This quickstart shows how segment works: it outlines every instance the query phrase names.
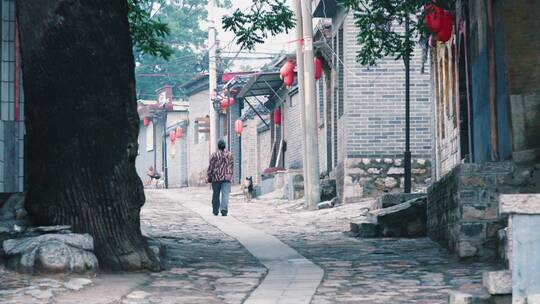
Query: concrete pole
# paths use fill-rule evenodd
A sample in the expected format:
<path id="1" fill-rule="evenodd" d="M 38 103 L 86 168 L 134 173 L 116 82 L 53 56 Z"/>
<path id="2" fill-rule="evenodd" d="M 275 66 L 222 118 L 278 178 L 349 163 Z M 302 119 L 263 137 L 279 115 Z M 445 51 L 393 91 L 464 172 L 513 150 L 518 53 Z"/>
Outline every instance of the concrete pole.
<path id="1" fill-rule="evenodd" d="M 304 77 L 304 59 L 302 37 L 303 39 L 303 32 L 301 0 L 295 0 L 293 5 L 296 21 L 296 60 L 297 64 L 298 86 L 300 104 L 302 129 L 303 159 L 302 157 L 303 163 L 304 189 L 306 201 L 307 203 L 307 193 L 309 193 L 309 184 L 308 180 L 309 176 L 307 170 L 307 158 L 309 155 L 307 152 L 307 139 L 306 116 Z"/>
<path id="2" fill-rule="evenodd" d="M 302 19 L 304 38 L 304 77 L 305 99 L 306 114 L 305 118 L 306 124 L 306 145 L 307 151 L 306 155 L 308 183 L 309 183 L 307 195 L 306 194 L 308 208 L 312 210 L 317 208 L 317 206 L 320 201 L 319 158 L 318 135 L 318 124 L 317 126 L 318 110 L 314 73 L 313 29 L 311 0 L 302 0 Z"/>
<path id="3" fill-rule="evenodd" d="M 219 136 L 218 132 L 219 116 L 213 106 L 213 101 L 216 97 L 217 81 L 217 52 L 216 31 L 215 27 L 214 4 L 214 0 L 208 0 L 208 22 L 209 56 L 209 96 L 210 130 L 210 153 L 217 151 L 217 143 Z"/>

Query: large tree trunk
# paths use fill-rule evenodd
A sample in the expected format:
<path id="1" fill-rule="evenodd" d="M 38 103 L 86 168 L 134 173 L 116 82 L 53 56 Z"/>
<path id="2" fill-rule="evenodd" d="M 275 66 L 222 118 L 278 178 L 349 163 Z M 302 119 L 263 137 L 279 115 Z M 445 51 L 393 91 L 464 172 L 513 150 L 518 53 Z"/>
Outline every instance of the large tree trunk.
<path id="1" fill-rule="evenodd" d="M 134 168 L 138 147 L 137 141 L 139 120 L 136 109 L 133 56 L 127 16 L 127 0 L 18 0 L 17 4 L 21 43 L 28 147 L 28 192 L 26 206 L 34 223 L 41 225 L 70 224 L 76 232 L 90 233 L 94 238 L 96 250 L 101 266 L 117 270 L 129 270 L 143 268 L 156 269 L 158 265 L 141 234 L 139 213 L 145 199 L 142 184 Z"/>

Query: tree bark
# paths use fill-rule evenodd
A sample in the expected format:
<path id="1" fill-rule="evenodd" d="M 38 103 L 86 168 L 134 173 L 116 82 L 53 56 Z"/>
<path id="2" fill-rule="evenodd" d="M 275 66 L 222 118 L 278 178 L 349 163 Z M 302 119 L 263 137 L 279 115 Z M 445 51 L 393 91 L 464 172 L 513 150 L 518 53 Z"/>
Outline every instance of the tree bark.
<path id="1" fill-rule="evenodd" d="M 75 232 L 88 233 L 94 237 L 96 253 L 102 267 L 115 270 L 158 269 L 160 265 L 149 249 L 140 229 L 140 210 L 145 200 L 142 183 L 136 173 L 134 164 L 138 149 L 137 143 L 139 120 L 136 108 L 134 66 L 128 21 L 126 0 L 17 0 L 17 6 L 21 45 L 28 148 L 27 154 L 28 178 L 26 207 L 34 223 L 40 225 L 70 224 Z"/>

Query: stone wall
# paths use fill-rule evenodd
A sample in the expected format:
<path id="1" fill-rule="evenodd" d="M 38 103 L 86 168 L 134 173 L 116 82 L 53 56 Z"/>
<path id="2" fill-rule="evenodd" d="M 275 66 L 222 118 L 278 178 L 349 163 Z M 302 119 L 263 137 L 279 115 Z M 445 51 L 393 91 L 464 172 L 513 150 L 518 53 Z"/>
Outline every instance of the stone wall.
<path id="1" fill-rule="evenodd" d="M 427 208 L 428 222 L 428 236 L 453 252 L 461 258 L 476 257 L 482 259 L 496 259 L 498 250 L 498 235 L 500 230 L 505 228 L 507 224 L 507 219 L 499 214 L 498 197 L 500 193 L 518 193 L 537 192 L 536 186 L 539 173 L 535 167 L 518 166 L 511 162 L 494 162 L 481 164 L 462 164 L 458 166 L 431 186 L 428 191 L 428 204 Z"/>
<path id="2" fill-rule="evenodd" d="M 347 158 L 338 169 L 337 179 L 338 195 L 340 202 L 345 203 L 354 202 L 363 197 L 374 197 L 384 193 L 395 193 L 403 191 L 404 181 L 403 182 L 404 172 L 403 163 L 402 159 L 392 158 Z M 413 192 L 425 192 L 427 185 L 430 181 L 431 169 L 431 162 L 425 159 L 414 159 L 412 163 Z M 343 175 L 343 181 L 339 178 Z"/>

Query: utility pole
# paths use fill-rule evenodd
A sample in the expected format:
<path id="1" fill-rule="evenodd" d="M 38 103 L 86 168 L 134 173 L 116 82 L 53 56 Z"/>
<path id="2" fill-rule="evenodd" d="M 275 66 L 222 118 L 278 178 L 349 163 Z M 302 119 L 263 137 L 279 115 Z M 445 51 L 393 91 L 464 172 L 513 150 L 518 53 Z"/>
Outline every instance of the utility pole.
<path id="1" fill-rule="evenodd" d="M 314 73 L 313 27 L 311 0 L 302 0 L 302 19 L 304 38 L 304 74 L 305 102 L 306 142 L 307 155 L 305 155 L 307 164 L 306 168 L 307 174 L 307 180 L 309 184 L 306 194 L 308 208 L 312 210 L 316 209 L 320 201 L 319 159 L 318 134 L 318 127 L 317 123 L 318 111 Z"/>
<path id="2" fill-rule="evenodd" d="M 309 186 L 310 184 L 308 180 L 309 177 L 307 169 L 308 165 L 307 159 L 308 155 L 307 148 L 307 137 L 308 135 L 306 125 L 306 113 L 304 79 L 304 69 L 303 38 L 303 32 L 301 0 L 294 0 L 294 10 L 296 21 L 296 57 L 297 65 L 298 87 L 299 96 L 300 100 L 301 120 L 303 151 L 304 158 L 302 158 L 303 162 L 304 190 L 307 205 L 308 204 L 307 193 L 309 193 Z"/>
<path id="3" fill-rule="evenodd" d="M 213 102 L 216 97 L 217 81 L 217 47 L 214 10 L 214 0 L 208 0 L 208 16 L 209 62 L 209 101 L 210 123 L 210 153 L 217 151 L 217 143 L 219 136 L 218 132 L 219 116 L 213 106 Z"/>
<path id="4" fill-rule="evenodd" d="M 407 55 L 404 56 L 405 72 L 405 141 L 404 164 L 404 193 L 411 193 L 411 177 L 411 163 L 410 140 L 410 57 Z M 405 44 L 408 45 L 410 37 L 410 20 L 408 14 L 405 18 Z"/>

